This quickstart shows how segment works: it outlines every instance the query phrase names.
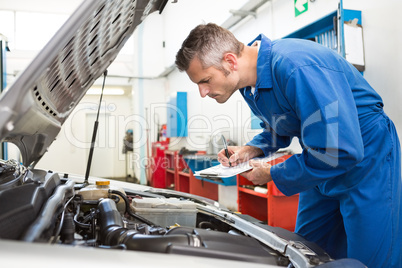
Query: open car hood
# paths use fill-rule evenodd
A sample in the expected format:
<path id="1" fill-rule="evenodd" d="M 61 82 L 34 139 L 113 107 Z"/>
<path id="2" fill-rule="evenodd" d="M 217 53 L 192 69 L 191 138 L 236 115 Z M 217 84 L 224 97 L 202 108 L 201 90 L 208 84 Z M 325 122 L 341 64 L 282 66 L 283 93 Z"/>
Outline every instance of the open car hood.
<path id="1" fill-rule="evenodd" d="M 144 20 L 147 15 L 159 9 L 160 13 L 166 4 L 167 0 L 121 0 L 117 1 L 105 0 L 85 0 L 26 69 L 2 95 L 0 99 L 0 140 L 16 144 L 21 153 L 24 167 L 35 165 L 45 153 L 58 134 L 62 125 L 97 78 L 101 76 L 113 61 L 122 47 L 138 25 Z"/>

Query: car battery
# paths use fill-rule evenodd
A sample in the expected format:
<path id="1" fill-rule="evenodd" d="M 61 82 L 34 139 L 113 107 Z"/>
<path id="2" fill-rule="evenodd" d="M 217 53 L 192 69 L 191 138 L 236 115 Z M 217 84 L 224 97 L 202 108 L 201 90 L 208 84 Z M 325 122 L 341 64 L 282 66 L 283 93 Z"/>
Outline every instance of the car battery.
<path id="1" fill-rule="evenodd" d="M 196 204 L 193 202 L 187 200 L 183 200 L 175 198 L 134 198 L 132 201 L 132 208 L 135 213 L 160 226 L 165 227 L 176 225 L 192 227 L 196 227 Z"/>

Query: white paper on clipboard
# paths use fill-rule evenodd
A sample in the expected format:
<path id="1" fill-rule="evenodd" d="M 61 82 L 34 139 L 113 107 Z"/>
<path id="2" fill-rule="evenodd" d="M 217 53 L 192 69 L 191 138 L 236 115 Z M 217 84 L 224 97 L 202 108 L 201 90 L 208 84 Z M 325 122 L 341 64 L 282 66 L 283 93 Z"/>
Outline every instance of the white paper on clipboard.
<path id="1" fill-rule="evenodd" d="M 197 176 L 207 178 L 225 178 L 234 176 L 241 173 L 252 169 L 251 165 L 250 167 L 248 160 L 247 162 L 241 163 L 238 165 L 234 167 L 226 167 L 221 164 L 205 169 L 200 171 L 196 171 L 193 176 Z M 284 153 L 274 153 L 276 154 L 266 157 L 262 157 L 254 158 L 253 160 L 261 161 L 264 162 L 268 162 L 273 160 L 286 154 Z"/>

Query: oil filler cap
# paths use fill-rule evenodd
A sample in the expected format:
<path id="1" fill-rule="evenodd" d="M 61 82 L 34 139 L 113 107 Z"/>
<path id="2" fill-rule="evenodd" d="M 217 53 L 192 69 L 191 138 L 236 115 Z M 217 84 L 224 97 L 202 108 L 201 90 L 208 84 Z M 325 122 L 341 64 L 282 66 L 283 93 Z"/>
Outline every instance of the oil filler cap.
<path id="1" fill-rule="evenodd" d="M 96 181 L 96 185 L 103 186 L 110 185 L 110 181 Z"/>

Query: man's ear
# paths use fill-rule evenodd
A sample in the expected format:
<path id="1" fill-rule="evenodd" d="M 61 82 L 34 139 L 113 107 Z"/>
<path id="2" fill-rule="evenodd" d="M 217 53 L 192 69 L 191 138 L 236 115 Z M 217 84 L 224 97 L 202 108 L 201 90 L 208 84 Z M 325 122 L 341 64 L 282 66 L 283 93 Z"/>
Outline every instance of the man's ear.
<path id="1" fill-rule="evenodd" d="M 223 58 L 223 59 L 229 66 L 231 71 L 237 71 L 238 67 L 238 65 L 237 56 L 235 54 L 231 53 L 226 53 Z"/>

